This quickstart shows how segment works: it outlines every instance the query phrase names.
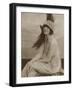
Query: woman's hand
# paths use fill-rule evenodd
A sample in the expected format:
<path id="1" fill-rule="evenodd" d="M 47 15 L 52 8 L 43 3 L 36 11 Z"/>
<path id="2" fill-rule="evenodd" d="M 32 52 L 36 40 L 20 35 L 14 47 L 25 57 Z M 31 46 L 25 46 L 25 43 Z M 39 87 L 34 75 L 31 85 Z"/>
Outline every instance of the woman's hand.
<path id="1" fill-rule="evenodd" d="M 49 58 L 45 57 L 46 58 L 40 58 L 40 61 L 44 63 L 49 63 L 50 59 L 49 61 Z"/>
<path id="2" fill-rule="evenodd" d="M 41 54 L 37 54 L 31 61 L 32 62 L 39 60 L 41 58 Z"/>

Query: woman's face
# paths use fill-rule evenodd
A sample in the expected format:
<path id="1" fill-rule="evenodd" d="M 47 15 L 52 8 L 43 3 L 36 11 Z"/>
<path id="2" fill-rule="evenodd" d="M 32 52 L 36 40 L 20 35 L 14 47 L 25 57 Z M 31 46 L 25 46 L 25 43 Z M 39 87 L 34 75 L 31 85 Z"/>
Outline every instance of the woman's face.
<path id="1" fill-rule="evenodd" d="M 47 35 L 50 33 L 50 29 L 48 27 L 44 27 L 43 30 L 44 34 Z"/>

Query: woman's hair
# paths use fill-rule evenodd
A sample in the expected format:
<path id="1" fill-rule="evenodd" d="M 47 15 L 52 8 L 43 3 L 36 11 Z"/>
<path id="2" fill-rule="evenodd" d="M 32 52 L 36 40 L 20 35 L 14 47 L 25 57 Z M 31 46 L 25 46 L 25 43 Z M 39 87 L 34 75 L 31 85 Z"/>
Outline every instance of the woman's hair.
<path id="1" fill-rule="evenodd" d="M 50 29 L 50 31 L 49 35 L 52 35 L 53 34 L 53 30 L 46 24 L 45 23 L 42 27 L 40 24 L 41 32 L 41 33 L 38 38 L 38 39 L 34 44 L 32 47 L 35 47 L 36 49 L 40 48 L 40 47 L 45 41 L 45 35 L 43 30 L 45 26 L 46 27 Z M 52 14 L 47 14 L 47 20 L 51 20 L 53 23 L 54 21 Z"/>
<path id="2" fill-rule="evenodd" d="M 48 25 L 44 24 L 43 26 L 40 26 L 41 30 L 41 34 L 39 35 L 38 39 L 34 44 L 32 47 L 34 47 L 38 49 L 39 47 L 40 49 L 40 47 L 45 41 L 45 37 L 44 30 L 43 32 L 44 27 L 48 27 L 50 30 L 49 35 L 52 35 L 53 34 L 53 30 L 51 29 L 50 28 Z"/>

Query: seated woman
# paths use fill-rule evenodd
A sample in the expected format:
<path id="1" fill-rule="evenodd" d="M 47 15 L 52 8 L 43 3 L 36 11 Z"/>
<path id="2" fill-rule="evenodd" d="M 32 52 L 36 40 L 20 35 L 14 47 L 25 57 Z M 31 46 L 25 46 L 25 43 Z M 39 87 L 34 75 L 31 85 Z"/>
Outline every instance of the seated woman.
<path id="1" fill-rule="evenodd" d="M 60 59 L 58 46 L 57 42 L 54 36 L 54 25 L 53 16 L 51 15 L 52 18 L 49 20 L 47 20 L 44 24 L 40 26 L 41 29 L 41 33 L 38 39 L 34 45 L 32 46 L 37 48 L 35 49 L 39 49 L 39 51 L 35 57 L 30 61 L 29 61 L 23 69 L 22 72 L 22 77 L 27 77 L 40 76 L 44 74 L 45 75 L 51 75 L 52 73 L 52 75 L 60 71 L 61 69 L 61 60 Z"/>

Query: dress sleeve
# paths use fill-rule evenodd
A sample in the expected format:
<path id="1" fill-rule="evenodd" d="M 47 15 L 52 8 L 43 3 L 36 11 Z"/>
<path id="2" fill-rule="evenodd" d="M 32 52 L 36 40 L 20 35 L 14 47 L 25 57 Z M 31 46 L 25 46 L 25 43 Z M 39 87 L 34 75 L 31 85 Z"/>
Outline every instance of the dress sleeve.
<path id="1" fill-rule="evenodd" d="M 59 53 L 59 49 L 57 41 L 54 39 L 52 43 L 50 53 L 50 57 L 51 59 L 55 57 L 60 57 Z"/>
<path id="2" fill-rule="evenodd" d="M 54 39 L 51 44 L 51 46 L 47 57 L 48 59 L 47 58 L 45 62 L 48 62 L 57 57 L 59 58 L 59 51 L 57 41 Z"/>

